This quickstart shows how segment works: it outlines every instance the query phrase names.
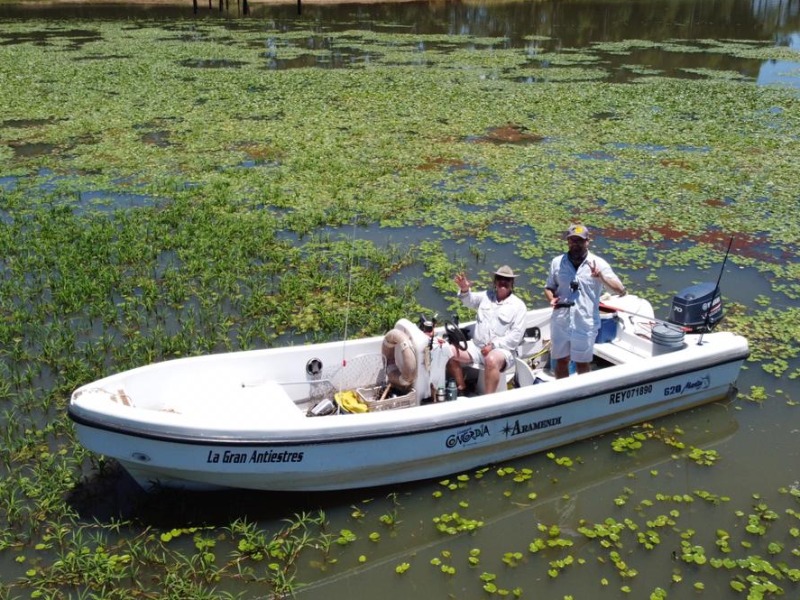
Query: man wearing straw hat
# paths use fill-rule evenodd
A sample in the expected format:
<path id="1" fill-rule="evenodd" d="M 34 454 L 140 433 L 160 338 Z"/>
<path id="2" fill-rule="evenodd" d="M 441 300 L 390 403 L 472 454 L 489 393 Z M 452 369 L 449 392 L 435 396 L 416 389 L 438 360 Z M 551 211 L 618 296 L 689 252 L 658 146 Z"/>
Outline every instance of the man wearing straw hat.
<path id="1" fill-rule="evenodd" d="M 578 374 L 590 372 L 594 341 L 601 325 L 599 311 L 600 297 L 605 287 L 620 295 L 625 295 L 625 289 L 619 278 L 605 260 L 589 251 L 589 232 L 587 227 L 581 224 L 572 224 L 567 233 L 568 252 L 552 259 L 545 289 L 545 295 L 553 310 L 551 322 L 552 358 L 556 360 L 555 374 L 557 378 L 568 377 L 570 360 L 574 361 Z"/>
<path id="2" fill-rule="evenodd" d="M 496 390 L 500 381 L 501 373 L 514 362 L 513 353 L 522 341 L 524 334 L 527 309 L 523 300 L 513 292 L 516 275 L 509 266 L 505 265 L 495 270 L 492 289 L 478 292 L 471 291 L 471 283 L 464 273 L 458 273 L 454 279 L 459 288 L 459 297 L 464 305 L 477 311 L 477 318 L 472 338 L 468 343 L 466 352 L 454 346 L 454 356 L 448 363 L 448 372 L 455 380 L 460 393 L 464 393 L 465 385 L 462 364 L 481 363 L 485 368 L 484 381 L 487 392 Z"/>

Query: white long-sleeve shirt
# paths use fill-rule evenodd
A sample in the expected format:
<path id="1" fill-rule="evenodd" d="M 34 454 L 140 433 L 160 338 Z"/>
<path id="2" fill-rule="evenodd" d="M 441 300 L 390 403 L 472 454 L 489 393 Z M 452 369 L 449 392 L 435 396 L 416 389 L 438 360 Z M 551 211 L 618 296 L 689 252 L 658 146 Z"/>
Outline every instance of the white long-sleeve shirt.
<path id="1" fill-rule="evenodd" d="M 512 293 L 503 301 L 499 301 L 494 290 L 475 292 L 469 290 L 464 293 L 459 293 L 459 297 L 464 305 L 477 311 L 477 319 L 472 338 L 473 342 L 479 349 L 491 342 L 495 348 L 511 351 L 515 351 L 524 337 L 527 308 L 523 300 Z"/>

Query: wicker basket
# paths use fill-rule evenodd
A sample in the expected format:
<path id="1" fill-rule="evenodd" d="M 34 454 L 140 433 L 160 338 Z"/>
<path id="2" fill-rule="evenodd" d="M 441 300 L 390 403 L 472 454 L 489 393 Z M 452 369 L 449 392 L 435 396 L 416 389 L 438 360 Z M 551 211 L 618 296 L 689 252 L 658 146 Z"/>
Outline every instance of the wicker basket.
<path id="1" fill-rule="evenodd" d="M 413 388 L 407 393 L 401 396 L 389 397 L 382 400 L 380 398 L 385 386 L 376 386 L 365 388 L 357 388 L 357 393 L 362 400 L 366 403 L 370 412 L 406 408 L 418 405 L 418 401 L 416 393 Z"/>

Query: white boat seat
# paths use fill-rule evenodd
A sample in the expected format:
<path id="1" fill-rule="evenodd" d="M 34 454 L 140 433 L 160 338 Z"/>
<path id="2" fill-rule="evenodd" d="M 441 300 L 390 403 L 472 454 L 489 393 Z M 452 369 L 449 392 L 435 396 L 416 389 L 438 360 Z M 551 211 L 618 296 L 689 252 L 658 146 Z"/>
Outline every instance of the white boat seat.
<path id="1" fill-rule="evenodd" d="M 506 390 L 508 385 L 514 378 L 516 370 L 516 364 L 506 365 L 506 370 L 501 372 L 501 375 L 498 381 L 498 385 L 496 390 L 486 390 L 485 385 L 485 368 L 483 364 L 479 363 L 472 363 L 465 368 L 477 371 L 476 393 L 480 395 Z M 515 356 L 515 362 L 518 360 Z"/>
<path id="2" fill-rule="evenodd" d="M 536 376 L 527 361 L 519 357 L 515 357 L 515 365 L 516 371 L 515 376 L 518 387 L 523 387 L 535 384 Z"/>

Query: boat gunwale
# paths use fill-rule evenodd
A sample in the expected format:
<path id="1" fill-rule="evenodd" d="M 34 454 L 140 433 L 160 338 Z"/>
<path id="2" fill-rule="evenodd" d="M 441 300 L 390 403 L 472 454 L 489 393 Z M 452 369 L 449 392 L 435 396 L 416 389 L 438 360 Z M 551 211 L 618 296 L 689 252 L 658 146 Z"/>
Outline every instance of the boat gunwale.
<path id="1" fill-rule="evenodd" d="M 117 415 L 104 415 L 107 419 L 88 417 L 71 402 L 66 410 L 70 419 L 78 425 L 130 437 L 191 446 L 264 447 L 310 446 L 329 445 L 355 440 L 377 440 L 409 436 L 408 428 L 400 427 L 390 430 L 357 432 L 349 428 L 338 432 L 331 429 L 302 431 L 294 430 L 298 435 L 291 438 L 242 437 L 242 433 L 238 431 L 206 437 L 180 432 L 155 432 L 144 429 L 147 425 L 154 426 L 153 421 L 122 421 Z M 729 359 L 702 364 L 690 363 L 687 367 L 669 372 L 669 364 L 662 367 L 651 376 L 639 379 L 632 384 L 626 376 L 621 384 L 619 378 L 609 379 L 605 385 L 583 385 L 585 379 L 577 382 L 573 390 L 553 401 L 549 400 L 540 402 L 534 406 L 522 404 L 512 409 L 483 412 L 476 411 L 465 418 L 460 414 L 449 419 L 433 422 L 429 425 L 416 422 L 413 433 L 430 433 L 492 420 L 502 417 L 511 418 L 538 410 L 583 401 L 595 396 L 626 389 L 634 385 L 644 385 L 670 377 L 675 377 L 703 369 L 719 367 L 746 360 L 749 355 L 749 347 Z M 735 380 L 726 384 L 727 390 L 735 386 Z M 359 418 L 365 415 L 342 416 L 346 418 Z M 324 419 L 328 417 L 302 417 L 310 419 Z M 456 402 L 468 402 L 475 399 L 463 399 Z M 389 414 L 397 411 L 385 411 L 377 414 Z M 614 365 L 611 369 L 629 365 Z M 499 408 L 509 405 L 499 404 Z M 405 421 L 400 425 L 409 425 Z M 413 408 L 400 410 L 417 410 Z"/>

